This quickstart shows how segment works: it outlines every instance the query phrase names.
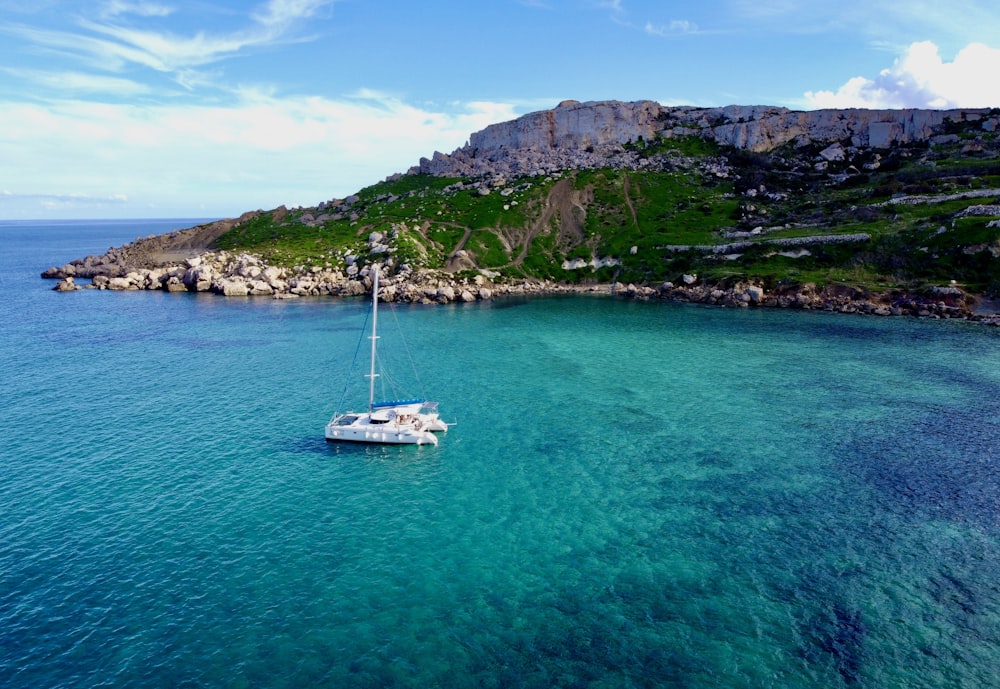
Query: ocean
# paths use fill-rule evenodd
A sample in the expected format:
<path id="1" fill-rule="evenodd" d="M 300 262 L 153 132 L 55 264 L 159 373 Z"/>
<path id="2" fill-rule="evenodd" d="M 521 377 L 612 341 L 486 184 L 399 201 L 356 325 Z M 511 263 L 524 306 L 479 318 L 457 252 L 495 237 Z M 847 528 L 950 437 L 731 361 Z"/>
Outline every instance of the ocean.
<path id="1" fill-rule="evenodd" d="M 452 426 L 437 447 L 369 447 L 326 443 L 322 430 L 340 402 L 368 309 L 366 300 L 238 298 L 152 292 L 54 292 L 40 271 L 142 236 L 192 225 L 195 221 L 0 222 L 0 382 L 0 685 L 8 689 L 123 687 L 337 687 L 996 687 L 1000 653 L 1000 330 L 970 323 L 624 301 L 602 296 L 536 298 L 432 307 L 398 305 L 380 312 L 380 322 L 401 327 L 420 382 Z"/>

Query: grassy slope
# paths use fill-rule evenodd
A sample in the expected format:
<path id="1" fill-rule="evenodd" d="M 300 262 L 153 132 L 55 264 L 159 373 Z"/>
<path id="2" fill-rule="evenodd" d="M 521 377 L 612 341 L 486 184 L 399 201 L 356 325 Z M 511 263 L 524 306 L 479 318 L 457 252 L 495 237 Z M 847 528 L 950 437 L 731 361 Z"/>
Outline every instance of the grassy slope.
<path id="1" fill-rule="evenodd" d="M 965 208 L 999 202 L 995 197 L 941 200 L 939 195 L 1000 188 L 1000 168 L 995 139 L 987 138 L 985 146 L 966 147 L 968 134 L 955 143 L 932 147 L 925 145 L 868 153 L 858 159 L 815 170 L 815 150 L 784 149 L 764 154 L 720 150 L 698 139 L 629 144 L 643 156 L 672 155 L 668 171 L 640 172 L 610 169 L 569 171 L 560 178 L 524 178 L 482 195 L 470 180 L 408 175 L 361 190 L 350 207 L 271 211 L 237 227 L 217 241 L 220 248 L 254 251 L 275 264 L 343 267 L 343 254 L 365 252 L 370 232 L 392 235 L 396 262 L 443 269 L 457 248 L 478 266 L 510 277 L 527 276 L 568 281 L 613 279 L 654 284 L 692 272 L 709 279 L 761 279 L 769 286 L 781 283 L 846 283 L 877 291 L 896 288 L 914 289 L 955 279 L 973 292 L 1000 294 L 1000 228 L 989 226 L 993 216 L 958 217 Z M 872 241 L 847 244 L 807 245 L 808 254 L 793 259 L 760 242 L 732 261 L 698 251 L 678 251 L 676 245 L 717 245 L 732 242 L 731 232 L 765 228 L 753 241 L 866 232 Z M 564 259 L 616 257 L 621 266 L 563 270 Z M 705 171 L 704 161 L 725 158 L 731 170 L 725 177 Z M 886 203 L 900 193 L 916 197 L 917 203 Z"/>

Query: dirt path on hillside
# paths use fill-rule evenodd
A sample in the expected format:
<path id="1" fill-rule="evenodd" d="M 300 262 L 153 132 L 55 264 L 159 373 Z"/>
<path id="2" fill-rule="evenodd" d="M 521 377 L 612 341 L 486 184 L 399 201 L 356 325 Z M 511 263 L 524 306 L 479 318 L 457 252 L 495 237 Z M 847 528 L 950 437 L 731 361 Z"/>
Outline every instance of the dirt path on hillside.
<path id="1" fill-rule="evenodd" d="M 634 225 L 638 228 L 638 222 L 636 210 L 630 195 L 630 179 L 627 174 L 623 174 L 623 187 L 624 199 L 632 217 Z"/>
<path id="2" fill-rule="evenodd" d="M 472 269 L 476 267 L 474 263 L 468 256 L 464 254 L 464 251 L 472 232 L 472 228 L 465 227 L 463 236 L 456 245 L 450 252 L 444 269 L 448 272 L 458 272 L 462 270 Z M 451 223 L 447 224 L 458 227 L 458 225 Z"/>
<path id="3" fill-rule="evenodd" d="M 239 223 L 256 216 L 257 212 L 245 214 L 237 219 L 226 219 L 168 233 L 140 238 L 106 254 L 112 261 L 125 267 L 151 267 L 178 263 L 213 249 L 215 241 Z"/>
<path id="4" fill-rule="evenodd" d="M 522 264 L 530 248 L 532 241 L 547 228 L 556 216 L 559 220 L 559 232 L 558 243 L 580 244 L 585 240 L 584 225 L 586 217 L 586 207 L 593 193 L 589 190 L 578 190 L 574 188 L 575 175 L 557 182 L 549 192 L 542 212 L 536 220 L 516 242 L 522 248 L 510 265 L 517 266 Z"/>
<path id="5" fill-rule="evenodd" d="M 137 259 L 146 258 L 150 264 L 163 264 L 177 262 L 200 254 L 213 248 L 214 242 L 233 227 L 235 220 L 225 220 L 153 237 L 134 243 L 132 249 L 132 256 Z"/>

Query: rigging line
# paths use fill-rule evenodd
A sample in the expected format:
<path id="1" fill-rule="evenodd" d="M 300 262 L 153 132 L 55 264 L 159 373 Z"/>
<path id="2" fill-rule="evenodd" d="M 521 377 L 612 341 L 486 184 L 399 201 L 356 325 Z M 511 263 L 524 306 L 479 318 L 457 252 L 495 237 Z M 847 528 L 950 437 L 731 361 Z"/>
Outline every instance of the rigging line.
<path id="1" fill-rule="evenodd" d="M 404 334 L 403 328 L 400 326 L 394 302 L 389 302 L 389 309 L 392 314 L 399 334 L 399 338 L 402 342 L 404 350 L 405 351 L 413 374 L 420 390 L 421 397 L 426 398 L 426 393 L 415 362 Z"/>
<path id="2" fill-rule="evenodd" d="M 344 388 L 336 409 L 335 416 L 339 414 L 344 404 L 351 383 L 358 359 L 362 344 L 364 341 L 367 330 L 367 326 L 370 316 L 370 310 L 365 309 L 365 319 L 361 331 L 362 334 L 358 341 L 351 365 L 346 379 Z"/>
<path id="3" fill-rule="evenodd" d="M 398 382 L 393 375 L 390 367 L 383 364 L 383 359 L 381 354 L 376 354 L 376 366 L 379 372 L 379 379 L 378 384 L 381 391 L 381 399 L 386 400 L 400 397 L 399 391 L 400 387 Z"/>

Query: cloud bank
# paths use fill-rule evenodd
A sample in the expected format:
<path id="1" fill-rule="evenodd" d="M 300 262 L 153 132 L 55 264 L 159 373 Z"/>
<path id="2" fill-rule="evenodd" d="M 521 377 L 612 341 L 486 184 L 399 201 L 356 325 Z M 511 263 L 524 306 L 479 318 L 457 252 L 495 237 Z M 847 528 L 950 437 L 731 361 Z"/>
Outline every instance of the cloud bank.
<path id="1" fill-rule="evenodd" d="M 56 207 L 67 210 L 92 208 L 96 201 L 114 201 L 114 212 L 143 216 L 168 214 L 172 205 L 187 206 L 208 215 L 232 215 L 247 211 L 245 199 L 252 196 L 262 209 L 282 205 L 310 205 L 355 191 L 394 172 L 403 172 L 436 149 L 448 152 L 464 144 L 470 132 L 516 115 L 509 104 L 473 102 L 448 111 L 416 107 L 376 92 L 365 92 L 340 100 L 308 96 L 272 98 L 266 94 L 247 92 L 236 105 L 148 105 L 96 103 L 83 100 L 68 100 L 44 104 L 7 103 L 0 107 L 0 141 L 9 159 L 18 161 L 18 176 L 3 183 L 9 188 L 0 197 L 0 212 L 14 204 L 47 211 Z M 18 214 L 33 218 L 30 209 Z"/>
<path id="2" fill-rule="evenodd" d="M 929 40 L 912 44 L 891 66 L 872 78 L 861 76 L 853 77 L 835 91 L 824 90 L 805 92 L 805 99 L 811 108 L 928 108 L 935 109 L 993 107 L 1000 107 L 1000 50 L 978 43 L 970 44 L 957 53 L 952 62 L 942 60 L 938 47 Z"/>

